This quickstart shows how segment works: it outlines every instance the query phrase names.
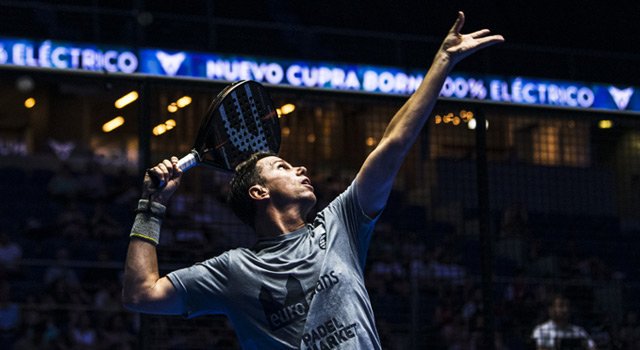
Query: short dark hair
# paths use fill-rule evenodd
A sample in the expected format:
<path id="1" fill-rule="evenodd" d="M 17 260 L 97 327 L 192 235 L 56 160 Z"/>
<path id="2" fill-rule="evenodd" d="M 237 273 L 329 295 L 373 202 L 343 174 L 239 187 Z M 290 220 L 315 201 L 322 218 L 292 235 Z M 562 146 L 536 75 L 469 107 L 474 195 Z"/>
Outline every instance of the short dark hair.
<path id="1" fill-rule="evenodd" d="M 230 183 L 230 188 L 227 197 L 227 201 L 235 215 L 255 230 L 256 206 L 255 201 L 249 196 L 249 189 L 256 184 L 263 185 L 265 180 L 261 175 L 256 163 L 261 159 L 271 156 L 277 156 L 272 152 L 259 152 L 252 154 L 249 158 L 238 165 L 235 170 L 235 174 Z"/>

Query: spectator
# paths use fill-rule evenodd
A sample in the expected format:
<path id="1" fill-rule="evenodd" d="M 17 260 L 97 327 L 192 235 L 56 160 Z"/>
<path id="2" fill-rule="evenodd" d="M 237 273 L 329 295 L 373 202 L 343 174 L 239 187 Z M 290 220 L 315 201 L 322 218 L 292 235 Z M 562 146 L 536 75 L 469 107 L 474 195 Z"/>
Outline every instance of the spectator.
<path id="1" fill-rule="evenodd" d="M 99 331 L 101 342 L 100 342 L 104 349 L 133 349 L 136 341 L 135 335 L 126 327 L 126 323 L 122 313 L 114 313 L 109 319 L 105 328 Z"/>
<path id="2" fill-rule="evenodd" d="M 71 326 L 69 330 L 69 336 L 73 349 L 79 349 L 88 350 L 97 348 L 97 331 L 92 327 L 89 315 L 85 312 L 77 312 L 71 315 Z"/>
<path id="3" fill-rule="evenodd" d="M 404 279 L 406 276 L 406 272 L 404 268 L 400 262 L 396 259 L 394 259 L 394 251 L 390 248 L 382 251 L 380 256 L 378 260 L 374 261 L 371 268 L 374 275 L 388 283 L 393 283 L 400 279 Z"/>
<path id="4" fill-rule="evenodd" d="M 16 243 L 11 241 L 9 235 L 5 230 L 0 233 L 0 277 L 3 276 L 9 279 L 20 276 L 20 264 L 22 256 L 22 248 Z"/>
<path id="5" fill-rule="evenodd" d="M 419 286 L 420 290 L 428 290 L 432 288 L 432 278 L 430 268 L 430 266 L 434 258 L 433 256 L 434 252 L 430 250 L 420 257 L 415 258 L 410 262 L 409 267 L 411 277 L 417 279 Z"/>
<path id="6" fill-rule="evenodd" d="M 94 296 L 93 305 L 97 311 L 96 316 L 96 322 L 98 327 L 103 327 L 110 324 L 114 315 L 116 313 L 121 311 L 120 298 L 120 291 L 121 285 L 118 283 L 114 283 L 114 280 L 110 281 L 105 281 L 104 285 L 98 290 Z"/>
<path id="7" fill-rule="evenodd" d="M 89 232 L 87 218 L 84 212 L 81 211 L 76 200 L 71 200 L 66 203 L 64 210 L 58 215 L 56 223 L 60 234 L 64 237 L 72 239 L 84 239 L 88 238 Z"/>
<path id="8" fill-rule="evenodd" d="M 69 267 L 69 253 L 67 249 L 61 247 L 56 253 L 55 259 L 56 257 L 55 263 L 51 266 L 45 271 L 44 280 L 46 286 L 51 286 L 57 281 L 63 281 L 65 284 L 73 286 L 79 286 L 79 281 L 78 277 L 73 269 Z"/>
<path id="9" fill-rule="evenodd" d="M 49 195 L 54 199 L 65 201 L 76 197 L 79 193 L 81 188 L 81 184 L 74 176 L 71 170 L 70 165 L 66 163 L 62 163 L 58 171 L 49 182 L 47 188 Z"/>
<path id="10" fill-rule="evenodd" d="M 46 337 L 47 330 L 45 323 L 38 324 L 27 332 L 23 332 L 20 337 L 16 340 L 11 349 L 16 350 L 52 350 L 61 347 L 55 347 L 52 341 Z"/>
<path id="11" fill-rule="evenodd" d="M 96 254 L 96 264 L 92 267 L 86 270 L 82 279 L 82 283 L 85 288 L 86 289 L 91 292 L 95 292 L 113 284 L 119 280 L 119 273 L 114 262 L 110 252 L 106 247 L 101 247 Z"/>
<path id="12" fill-rule="evenodd" d="M 18 304 L 11 301 L 11 292 L 9 286 L 3 283 L 0 287 L 0 345 L 4 348 L 13 341 L 19 327 L 20 321 L 20 308 Z"/>
<path id="13" fill-rule="evenodd" d="M 501 238 L 516 237 L 525 237 L 529 236 L 528 217 L 527 211 L 523 204 L 519 202 L 513 202 L 507 206 L 504 210 L 501 222 L 499 235 Z"/>
<path id="14" fill-rule="evenodd" d="M 439 246 L 435 248 L 435 259 L 429 263 L 429 274 L 437 281 L 453 285 L 460 286 L 464 284 L 466 275 L 466 269 L 457 263 L 456 259 L 451 251 L 443 246 Z"/>
<path id="15" fill-rule="evenodd" d="M 425 254 L 427 249 L 425 244 L 422 242 L 418 233 L 414 231 L 410 231 L 407 236 L 407 240 L 402 244 L 401 250 L 402 254 L 401 258 L 411 261 L 419 260 Z"/>
<path id="16" fill-rule="evenodd" d="M 94 211 L 89 222 L 92 236 L 96 239 L 107 240 L 117 239 L 123 237 L 124 233 L 123 226 L 107 212 L 105 203 L 102 201 L 97 201 L 94 205 Z"/>
<path id="17" fill-rule="evenodd" d="M 112 198 L 113 202 L 117 204 L 126 206 L 128 208 L 135 208 L 136 202 L 139 196 L 140 191 L 137 184 L 132 176 L 128 174 L 125 169 L 121 169 L 118 173 L 112 184 L 110 186 L 108 190 L 109 197 Z"/>
<path id="18" fill-rule="evenodd" d="M 91 200 L 102 200 L 106 198 L 108 190 L 105 176 L 99 163 L 90 160 L 86 166 L 86 171 L 80 175 L 81 187 L 81 196 L 86 199 Z"/>
<path id="19" fill-rule="evenodd" d="M 596 348 L 595 343 L 583 328 L 569 323 L 570 316 L 569 299 L 559 293 L 551 296 L 548 309 L 549 319 L 547 322 L 540 324 L 535 327 L 531 337 L 535 342 L 538 350 L 549 350 L 556 349 L 562 344 L 567 342 L 580 343 L 584 349 L 595 350 Z"/>

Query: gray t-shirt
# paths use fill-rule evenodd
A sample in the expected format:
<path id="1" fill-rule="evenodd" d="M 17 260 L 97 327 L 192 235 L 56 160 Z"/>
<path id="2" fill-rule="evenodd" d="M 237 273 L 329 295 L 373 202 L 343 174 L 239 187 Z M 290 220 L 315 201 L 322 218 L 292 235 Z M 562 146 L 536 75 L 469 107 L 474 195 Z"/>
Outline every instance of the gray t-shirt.
<path id="1" fill-rule="evenodd" d="M 286 235 L 260 240 L 253 249 L 238 248 L 193 266 L 170 273 L 168 277 L 181 295 L 187 308 L 186 317 L 210 314 L 224 314 L 229 317 L 244 349 L 381 349 L 368 294 L 365 288 L 363 274 L 367 251 L 376 219 L 368 218 L 359 205 L 355 182 L 317 215 L 313 223 Z"/>

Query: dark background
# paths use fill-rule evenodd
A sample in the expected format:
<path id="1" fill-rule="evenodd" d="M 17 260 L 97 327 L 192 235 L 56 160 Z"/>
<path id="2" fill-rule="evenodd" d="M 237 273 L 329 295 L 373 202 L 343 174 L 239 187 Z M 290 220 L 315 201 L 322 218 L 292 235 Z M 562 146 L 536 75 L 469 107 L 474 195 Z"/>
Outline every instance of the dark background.
<path id="1" fill-rule="evenodd" d="M 504 35 L 506 43 L 478 54 L 481 58 L 462 62 L 457 70 L 463 71 L 636 85 L 640 79 L 640 43 L 638 25 L 640 6 L 637 1 L 390 1 L 373 0 L 365 1 L 307 1 L 285 0 L 258 1 L 242 0 L 227 1 L 199 0 L 181 1 L 105 0 L 74 1 L 68 0 L 46 1 L 2 0 L 0 4 L 0 35 L 153 47 L 292 58 L 426 68 L 441 39 L 452 24 L 459 9 L 468 15 L 464 32 L 487 28 Z"/>

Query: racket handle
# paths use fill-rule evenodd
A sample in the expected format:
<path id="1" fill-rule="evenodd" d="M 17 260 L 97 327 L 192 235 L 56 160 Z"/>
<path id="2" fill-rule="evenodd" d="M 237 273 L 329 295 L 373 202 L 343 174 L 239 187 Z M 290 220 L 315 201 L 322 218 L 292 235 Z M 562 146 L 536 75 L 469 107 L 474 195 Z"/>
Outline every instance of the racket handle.
<path id="1" fill-rule="evenodd" d="M 182 158 L 178 161 L 177 166 L 179 168 L 183 171 L 185 171 L 196 165 L 197 161 L 197 159 L 193 152 L 192 152 Z"/>
<path id="2" fill-rule="evenodd" d="M 177 166 L 180 169 L 184 172 L 197 164 L 197 158 L 193 151 L 187 155 L 182 158 L 178 161 Z M 165 183 L 158 178 L 156 174 L 151 172 L 148 169 L 147 171 L 152 181 L 154 187 L 158 189 L 164 187 Z"/>

